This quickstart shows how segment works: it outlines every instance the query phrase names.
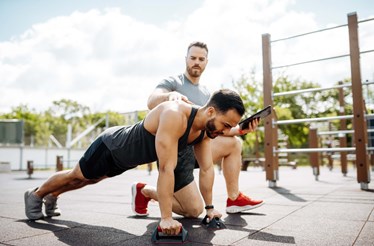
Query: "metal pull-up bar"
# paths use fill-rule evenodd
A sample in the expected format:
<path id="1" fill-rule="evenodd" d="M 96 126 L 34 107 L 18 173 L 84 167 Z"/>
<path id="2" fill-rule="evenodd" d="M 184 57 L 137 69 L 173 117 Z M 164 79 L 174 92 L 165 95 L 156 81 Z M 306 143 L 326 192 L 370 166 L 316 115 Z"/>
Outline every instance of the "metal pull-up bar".
<path id="1" fill-rule="evenodd" d="M 317 88 L 311 88 L 299 90 L 290 91 L 286 92 L 273 93 L 273 95 L 274 97 L 283 96 L 293 95 L 298 94 L 312 92 L 324 91 L 327 90 L 336 89 L 348 87 L 350 87 L 353 85 L 350 83 L 345 83 L 347 84 L 343 84 L 329 87 Z M 374 84 L 374 82 L 362 82 L 362 85 L 365 85 Z"/>
<path id="2" fill-rule="evenodd" d="M 355 117 L 352 115 L 343 115 L 341 116 L 334 116 L 326 117 L 312 118 L 298 119 L 286 120 L 282 120 L 274 122 L 274 124 L 279 125 L 291 124 L 302 123 L 306 123 L 324 121 L 329 121 L 347 119 L 352 119 Z M 367 114 L 369 115 L 364 115 L 365 118 L 374 117 L 374 114 Z"/>

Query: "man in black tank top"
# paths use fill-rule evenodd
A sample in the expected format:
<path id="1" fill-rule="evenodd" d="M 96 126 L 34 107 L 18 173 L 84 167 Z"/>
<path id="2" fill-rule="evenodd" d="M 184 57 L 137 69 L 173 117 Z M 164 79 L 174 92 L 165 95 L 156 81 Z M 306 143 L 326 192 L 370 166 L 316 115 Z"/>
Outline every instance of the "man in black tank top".
<path id="1" fill-rule="evenodd" d="M 229 131 L 233 127 L 237 125 L 245 111 L 243 103 L 239 95 L 232 90 L 222 89 L 213 94 L 208 103 L 199 109 L 184 102 L 164 102 L 149 112 L 144 120 L 134 125 L 127 127 L 122 126 L 110 128 L 102 133 L 89 147 L 77 165 L 71 170 L 60 171 L 53 175 L 39 187 L 27 190 L 24 195 L 26 217 L 32 220 L 43 218 L 42 205 L 44 201 L 47 216 L 56 216 L 60 214 L 56 201 L 58 196 L 67 191 L 81 188 L 87 185 L 96 183 L 106 178 L 118 175 L 138 165 L 158 160 L 160 164 L 158 183 L 159 188 L 157 192 L 161 215 L 160 227 L 165 234 L 178 235 L 182 224 L 172 218 L 172 212 L 176 210 L 173 206 L 174 169 L 176 165 L 178 152 L 190 145 L 194 145 L 196 157 L 200 165 L 201 177 L 204 181 L 201 186 L 201 192 L 207 209 L 207 214 L 210 218 L 223 216 L 211 206 L 213 202 L 212 193 L 214 174 L 213 162 L 210 154 L 210 140 Z"/>

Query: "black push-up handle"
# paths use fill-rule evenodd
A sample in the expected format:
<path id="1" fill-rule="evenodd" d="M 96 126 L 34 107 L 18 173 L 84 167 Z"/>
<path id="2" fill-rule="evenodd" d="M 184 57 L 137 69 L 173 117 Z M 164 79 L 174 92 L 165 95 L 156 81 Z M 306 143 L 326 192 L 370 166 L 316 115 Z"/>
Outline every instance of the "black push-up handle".
<path id="1" fill-rule="evenodd" d="M 163 233 L 160 226 L 158 226 L 152 235 L 152 242 L 157 243 L 163 244 L 167 243 L 174 244 L 178 244 L 186 242 L 188 234 L 187 230 L 184 229 L 184 227 L 181 227 L 180 233 L 177 235 L 170 235 Z"/>
<path id="2" fill-rule="evenodd" d="M 215 217 L 211 220 L 208 223 L 208 218 L 210 218 L 206 215 L 202 221 L 201 224 L 205 226 L 208 229 L 223 229 L 227 228 L 226 226 L 220 218 L 216 217 Z"/>

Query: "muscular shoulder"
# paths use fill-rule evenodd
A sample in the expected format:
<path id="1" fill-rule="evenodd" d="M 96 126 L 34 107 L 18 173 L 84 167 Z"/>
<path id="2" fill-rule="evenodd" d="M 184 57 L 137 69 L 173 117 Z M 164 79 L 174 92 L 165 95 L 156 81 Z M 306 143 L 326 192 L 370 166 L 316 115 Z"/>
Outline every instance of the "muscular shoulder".
<path id="1" fill-rule="evenodd" d="M 187 125 L 187 119 L 190 114 L 191 106 L 183 102 L 179 101 L 167 101 L 161 103 L 147 115 L 144 125 L 145 125 L 146 129 L 155 134 L 159 128 L 169 128 L 175 130 L 179 130 L 184 131 Z"/>
<path id="2" fill-rule="evenodd" d="M 160 104 L 161 109 L 160 110 L 160 115 L 164 116 L 162 117 L 173 118 L 182 118 L 180 119 L 188 118 L 189 114 L 190 109 L 191 111 L 191 106 L 188 104 L 182 101 L 167 101 Z"/>

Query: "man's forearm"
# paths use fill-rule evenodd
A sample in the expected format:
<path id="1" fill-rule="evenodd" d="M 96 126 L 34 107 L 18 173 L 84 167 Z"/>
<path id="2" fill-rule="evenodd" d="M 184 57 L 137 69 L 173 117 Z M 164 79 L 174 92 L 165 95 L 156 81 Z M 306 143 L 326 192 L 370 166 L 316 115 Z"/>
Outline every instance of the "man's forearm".
<path id="1" fill-rule="evenodd" d="M 161 218 L 163 219 L 172 217 L 172 203 L 173 197 L 174 177 L 174 173 L 173 171 L 165 170 L 160 170 L 157 184 L 157 188 L 158 200 L 161 214 Z"/>
<path id="2" fill-rule="evenodd" d="M 169 93 L 167 92 L 163 93 L 155 93 L 150 96 L 148 100 L 147 105 L 150 110 L 154 108 L 161 103 L 165 101 L 168 101 Z"/>
<path id="3" fill-rule="evenodd" d="M 243 135 L 243 132 L 241 131 L 239 126 L 238 126 L 231 128 L 231 129 L 226 135 L 222 135 L 222 136 L 226 136 L 230 137 Z"/>
<path id="4" fill-rule="evenodd" d="M 199 185 L 200 191 L 206 205 L 212 205 L 213 200 L 212 195 L 213 186 L 214 180 L 214 168 L 212 164 L 211 167 L 207 170 L 200 170 L 199 181 Z"/>

